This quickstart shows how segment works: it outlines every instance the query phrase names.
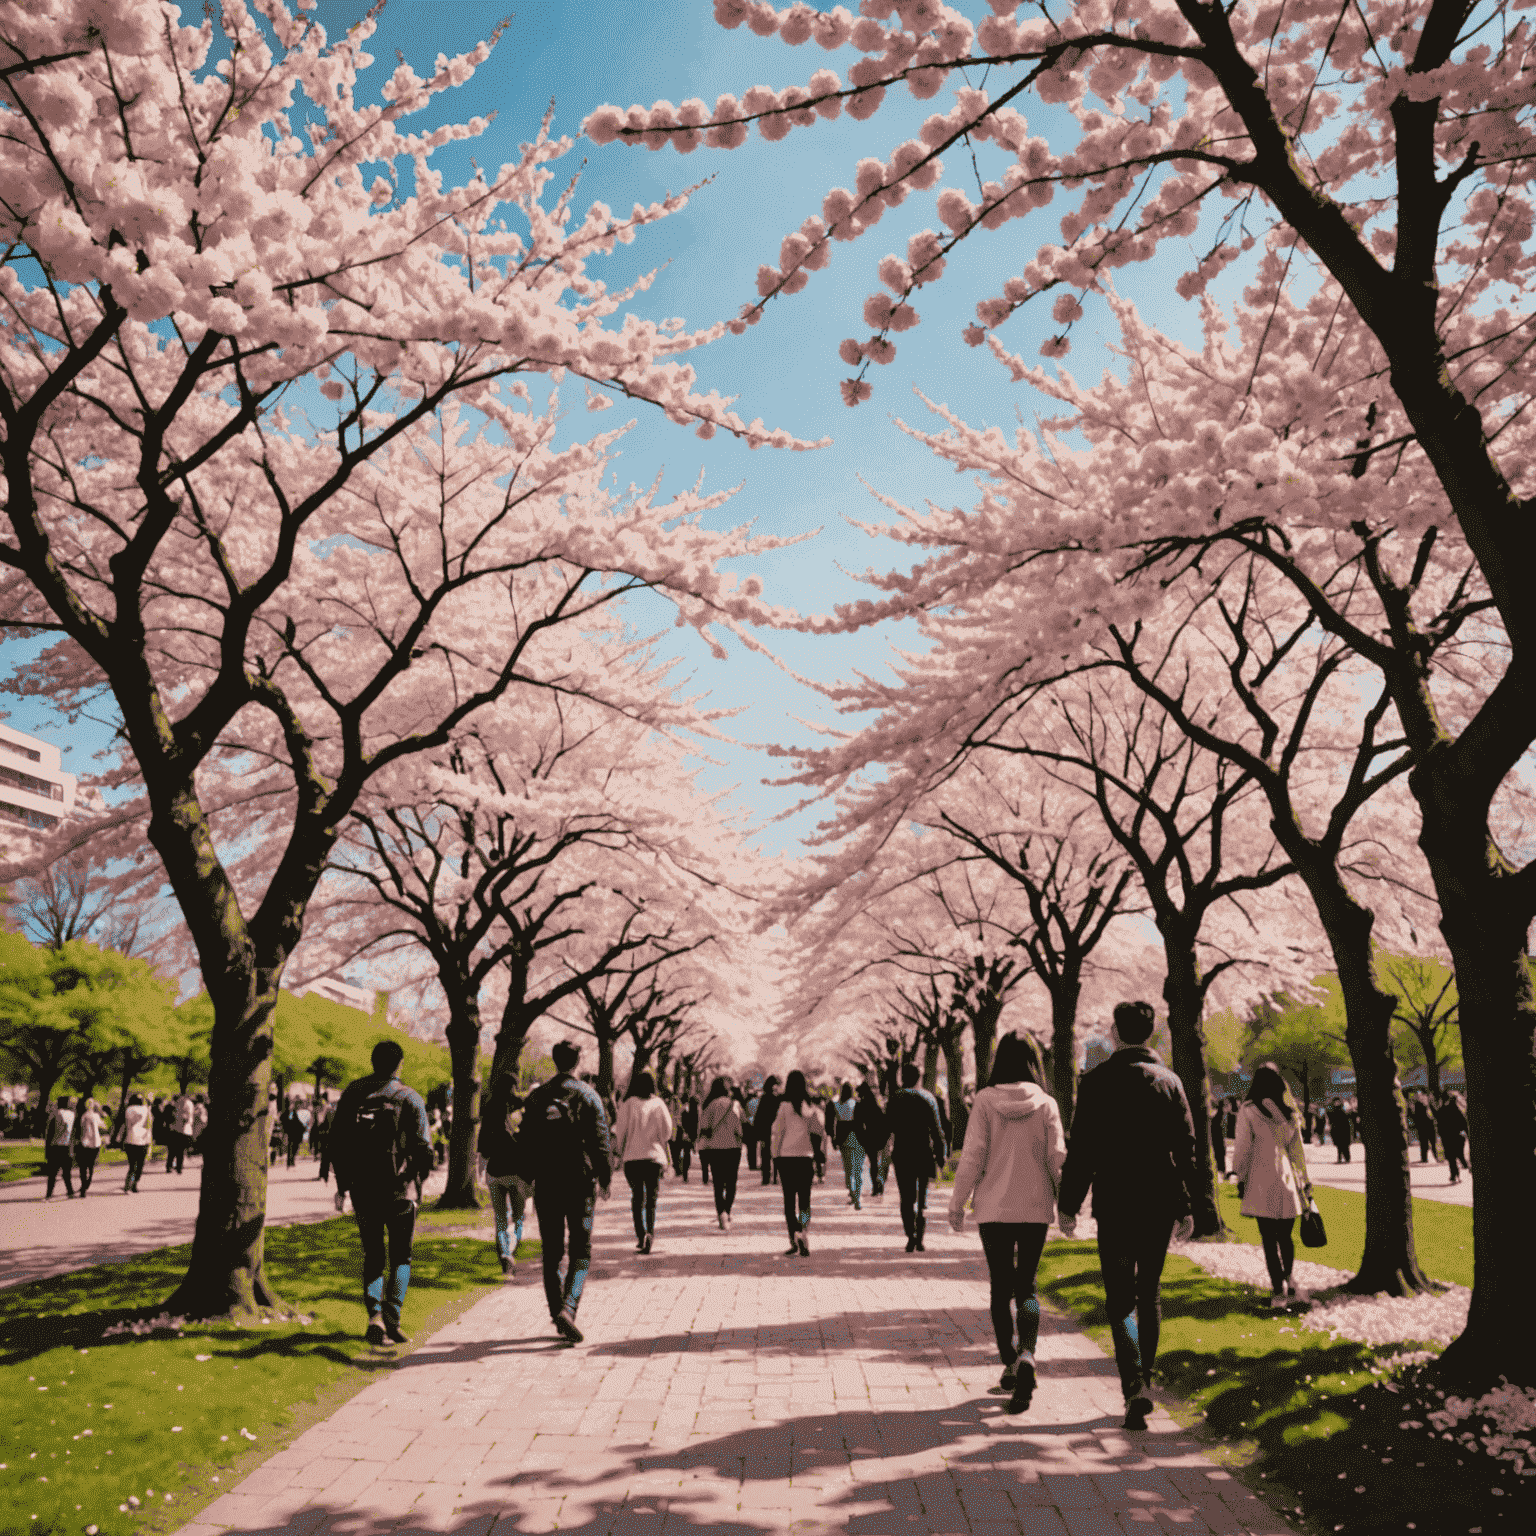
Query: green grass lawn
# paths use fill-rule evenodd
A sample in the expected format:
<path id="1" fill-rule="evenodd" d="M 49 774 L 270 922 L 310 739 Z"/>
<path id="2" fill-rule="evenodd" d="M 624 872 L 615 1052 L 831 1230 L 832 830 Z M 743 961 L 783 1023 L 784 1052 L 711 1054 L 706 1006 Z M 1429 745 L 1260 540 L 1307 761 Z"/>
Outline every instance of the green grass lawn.
<path id="1" fill-rule="evenodd" d="M 41 1138 L 0 1140 L 0 1182 L 9 1182 L 46 1174 L 45 1141 Z M 120 1149 L 102 1146 L 96 1166 L 98 1178 L 107 1166 L 125 1164 L 126 1156 Z"/>
<path id="2" fill-rule="evenodd" d="M 1304 1329 L 1291 1314 L 1269 1312 L 1267 1293 L 1207 1275 L 1188 1259 L 1172 1256 L 1165 1271 L 1158 1373 L 1179 1417 L 1214 1444 L 1266 1496 L 1307 1529 L 1347 1536 L 1487 1532 L 1536 1529 L 1536 1478 L 1522 1478 L 1511 1467 L 1447 1437 L 1399 1427 L 1409 1420 L 1423 1425 L 1445 1395 L 1421 1369 L 1390 1378 L 1377 1358 L 1414 1345 L 1369 1346 Z M 1107 1353 L 1111 1347 L 1095 1245 L 1090 1242 L 1049 1243 L 1040 1273 L 1041 1294 L 1079 1318 Z M 1415 1228 L 1421 1264 L 1435 1279 L 1471 1283 L 1471 1210 L 1421 1199 L 1415 1202 Z M 1363 1195 L 1320 1187 L 1315 1191 L 1331 1238 L 1327 1248 L 1297 1252 L 1337 1269 L 1353 1269 L 1363 1245 Z M 1235 1187 L 1222 1189 L 1222 1213 L 1238 1238 L 1257 1243 L 1256 1223 L 1239 1216 Z"/>
<path id="3" fill-rule="evenodd" d="M 77 1536 L 92 1525 L 104 1536 L 171 1530 L 388 1367 L 395 1351 L 370 1349 L 361 1339 L 360 1251 L 351 1215 L 319 1223 L 267 1230 L 268 1268 L 283 1299 L 313 1321 L 262 1326 L 190 1325 L 180 1333 L 105 1335 L 113 1324 L 154 1313 L 183 1273 L 190 1249 L 178 1247 L 0 1292 L 0 1397 L 8 1406 L 0 1437 L 0 1528 L 9 1536 Z M 440 1326 L 501 1277 L 492 1244 L 434 1233 L 429 1220 L 416 1240 L 404 1325 L 415 1336 Z"/>

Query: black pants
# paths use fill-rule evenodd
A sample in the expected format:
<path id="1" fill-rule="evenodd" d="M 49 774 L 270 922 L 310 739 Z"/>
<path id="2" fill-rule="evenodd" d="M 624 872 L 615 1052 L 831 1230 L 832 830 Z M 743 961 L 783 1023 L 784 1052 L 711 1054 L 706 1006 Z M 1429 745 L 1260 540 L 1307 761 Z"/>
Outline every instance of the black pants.
<path id="1" fill-rule="evenodd" d="M 707 1165 L 713 1175 L 715 1204 L 717 1215 L 731 1213 L 736 1195 L 741 1155 L 740 1149 L 717 1149 L 700 1153 L 701 1164 L 708 1160 Z"/>
<path id="2" fill-rule="evenodd" d="M 765 1140 L 762 1144 L 760 1162 L 762 1178 L 762 1184 L 767 1185 L 775 1180 L 777 1176 L 774 1166 L 774 1161 L 770 1153 L 770 1143 Z"/>
<path id="3" fill-rule="evenodd" d="M 74 1193 L 71 1150 L 68 1145 L 58 1146 L 48 1145 L 45 1150 L 47 1172 L 46 1199 L 53 1196 L 57 1179 L 62 1176 L 67 1195 L 72 1198 Z"/>
<path id="4" fill-rule="evenodd" d="M 691 1167 L 693 1148 L 691 1143 L 686 1141 L 672 1142 L 671 1149 L 672 1163 L 675 1173 L 686 1182 Z"/>
<path id="5" fill-rule="evenodd" d="M 701 1174 L 701 1183 L 706 1187 L 710 1185 L 711 1179 L 711 1153 L 710 1149 L 698 1148 L 698 1155 Z"/>
<path id="6" fill-rule="evenodd" d="M 127 1169 L 124 1188 L 126 1193 L 136 1191 L 141 1177 L 148 1153 L 150 1149 L 148 1145 L 127 1144 L 124 1149 L 127 1160 Z"/>
<path id="7" fill-rule="evenodd" d="M 79 1191 L 82 1198 L 87 1192 L 92 1182 L 99 1149 L 80 1146 L 75 1149 L 75 1158 L 79 1174 L 80 1187 Z"/>
<path id="8" fill-rule="evenodd" d="M 1227 1168 L 1226 1146 L 1225 1139 L 1213 1138 L 1212 1147 L 1216 1169 L 1220 1174 L 1225 1175 Z"/>
<path id="9" fill-rule="evenodd" d="M 410 1276 L 416 1205 L 408 1196 L 372 1195 L 352 1191 L 354 1212 L 361 1240 L 365 1302 L 371 1322 L 381 1314 L 384 1326 L 398 1328 Z"/>
<path id="10" fill-rule="evenodd" d="M 1004 1365 L 1012 1365 L 1021 1355 L 1033 1359 L 1039 1333 L 1040 1307 L 1036 1290 L 1036 1275 L 1047 1232 L 1046 1223 L 980 1223 L 979 1230 L 989 1272 L 991 1317 L 1000 1357 Z"/>
<path id="11" fill-rule="evenodd" d="M 659 1184 L 662 1172 L 662 1165 L 650 1160 L 626 1161 L 623 1166 L 626 1179 L 631 1189 L 633 1222 L 637 1241 L 643 1240 L 646 1235 L 654 1233 Z"/>
<path id="12" fill-rule="evenodd" d="M 1124 1394 L 1128 1399 L 1150 1380 L 1156 1357 L 1160 1333 L 1160 1279 L 1172 1231 L 1172 1219 L 1106 1220 L 1100 1217 L 1097 1242 L 1116 1362 Z"/>
<path id="13" fill-rule="evenodd" d="M 745 1141 L 745 1146 L 749 1169 L 756 1171 L 758 1164 L 758 1145 L 756 1139 L 749 1136 Z"/>
<path id="14" fill-rule="evenodd" d="M 590 1265 L 593 1223 L 596 1197 L 593 1186 L 562 1187 L 544 1178 L 535 1182 L 534 1201 L 541 1241 L 544 1286 L 551 1319 L 564 1310 L 576 1314 Z M 561 1260 L 569 1257 L 563 1279 L 560 1272 Z"/>
<path id="15" fill-rule="evenodd" d="M 1273 1290 L 1277 1293 L 1283 1291 L 1291 1276 L 1294 1259 L 1293 1229 L 1295 1218 L 1275 1218 L 1257 1217 L 1263 1250 Z"/>
<path id="16" fill-rule="evenodd" d="M 792 1241 L 809 1226 L 811 1217 L 811 1196 L 814 1174 L 814 1159 L 810 1157 L 780 1158 L 775 1161 L 782 1190 L 787 1229 Z"/>
<path id="17" fill-rule="evenodd" d="M 1449 1170 L 1450 1177 L 1453 1181 L 1459 1180 L 1461 1171 L 1468 1166 L 1464 1154 L 1464 1139 L 1459 1136 L 1443 1136 L 1442 1141 Z"/>
<path id="18" fill-rule="evenodd" d="M 1420 1129 L 1417 1133 L 1421 1154 L 1421 1163 L 1427 1163 L 1434 1156 L 1436 1141 L 1436 1137 L 1433 1129 Z"/>
<path id="19" fill-rule="evenodd" d="M 185 1135 L 169 1130 L 166 1134 L 167 1155 L 165 1167 L 168 1173 L 174 1170 L 179 1173 L 183 1172 L 188 1139 Z"/>
<path id="20" fill-rule="evenodd" d="M 898 1161 L 893 1164 L 898 1185 L 902 1222 L 906 1236 L 921 1241 L 925 1235 L 926 1217 L 926 1200 L 929 1178 L 926 1165 L 904 1165 Z"/>

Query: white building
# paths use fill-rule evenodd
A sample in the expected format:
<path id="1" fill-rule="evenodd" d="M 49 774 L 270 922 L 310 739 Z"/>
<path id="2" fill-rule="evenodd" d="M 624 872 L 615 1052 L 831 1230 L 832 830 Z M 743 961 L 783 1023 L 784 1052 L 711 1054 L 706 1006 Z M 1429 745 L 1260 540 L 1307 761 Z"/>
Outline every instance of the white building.
<path id="1" fill-rule="evenodd" d="M 46 832 L 73 811 L 76 795 L 76 777 L 61 770 L 61 756 L 59 748 L 0 723 L 0 819 Z"/>

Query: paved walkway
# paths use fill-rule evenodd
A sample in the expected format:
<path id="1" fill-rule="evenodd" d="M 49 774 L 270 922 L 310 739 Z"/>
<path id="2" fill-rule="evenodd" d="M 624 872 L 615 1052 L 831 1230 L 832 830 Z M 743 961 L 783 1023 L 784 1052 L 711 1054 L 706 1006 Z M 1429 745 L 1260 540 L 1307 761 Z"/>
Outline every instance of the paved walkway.
<path id="1" fill-rule="evenodd" d="M 924 1255 L 905 1257 L 894 1191 L 855 1214 L 832 1179 L 815 1190 L 810 1259 L 785 1259 L 780 1195 L 744 1172 L 732 1232 L 717 1231 L 708 1194 L 697 1184 L 664 1183 L 656 1252 L 635 1255 L 624 1198 L 599 1205 L 593 1274 L 579 1318 L 587 1342 L 571 1349 L 552 1338 L 534 1263 L 486 1297 L 210 1506 L 181 1536 L 344 1536 L 423 1532 L 507 1536 L 558 1530 L 586 1536 L 685 1536 L 685 1532 L 945 1536 L 1133 1536 L 1158 1529 L 1276 1536 L 1289 1526 L 1206 1455 L 1159 1407 L 1146 1433 L 1126 1434 L 1113 1364 L 1071 1323 L 1047 1316 L 1040 1344 L 1041 1382 L 1029 1414 L 1009 1417 L 1000 1396 L 978 1239 L 935 1224 Z"/>
<path id="2" fill-rule="evenodd" d="M 52 1201 L 44 1201 L 45 1179 L 35 1178 L 0 1183 L 0 1288 L 129 1257 L 152 1249 L 192 1241 L 197 1211 L 201 1169 L 200 1160 L 188 1157 L 184 1174 L 165 1173 L 162 1149 L 160 1161 L 146 1166 L 138 1195 L 123 1194 L 124 1165 L 102 1165 L 86 1199 L 67 1199 L 60 1182 Z M 334 1185 L 317 1181 L 318 1161 L 301 1156 L 293 1170 L 287 1169 L 282 1160 L 269 1173 L 267 1221 L 273 1227 L 334 1217 Z M 428 1191 L 441 1187 L 441 1171 L 428 1180 Z"/>
<path id="3" fill-rule="evenodd" d="M 1449 1184 L 1447 1165 L 1443 1162 L 1420 1163 L 1417 1142 L 1410 1148 L 1410 1180 L 1413 1197 L 1471 1207 L 1473 1200 L 1473 1180 L 1465 1171 L 1458 1183 Z M 1307 1164 L 1313 1182 L 1363 1193 L 1365 1188 L 1365 1153 L 1362 1145 L 1352 1146 L 1352 1162 L 1338 1164 L 1334 1147 L 1309 1144 L 1306 1149 Z"/>

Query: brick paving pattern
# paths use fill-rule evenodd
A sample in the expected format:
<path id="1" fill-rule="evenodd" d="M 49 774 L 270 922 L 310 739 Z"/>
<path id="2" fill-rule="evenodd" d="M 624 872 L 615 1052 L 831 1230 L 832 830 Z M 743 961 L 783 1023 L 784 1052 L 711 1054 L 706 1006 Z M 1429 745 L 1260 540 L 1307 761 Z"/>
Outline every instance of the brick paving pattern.
<path id="1" fill-rule="evenodd" d="M 587 1342 L 565 1347 L 548 1326 L 535 1261 L 482 1300 L 206 1509 L 180 1536 L 375 1536 L 384 1532 L 498 1536 L 559 1530 L 586 1536 L 682 1536 L 688 1532 L 871 1536 L 1149 1536 L 1154 1531 L 1271 1536 L 1291 1529 L 1158 1408 L 1146 1433 L 1126 1434 L 1113 1363 L 1072 1323 L 1046 1314 L 1039 1349 L 1040 1385 L 1027 1415 L 1006 1415 L 986 1306 L 985 1271 L 973 1227 L 958 1238 L 936 1222 L 923 1255 L 905 1256 L 895 1193 L 852 1212 L 832 1171 L 815 1192 L 810 1259 L 787 1259 L 779 1194 L 744 1168 L 732 1232 L 719 1232 L 707 1190 L 666 1182 L 653 1255 L 634 1254 L 626 1198 L 599 1204 L 593 1269 L 579 1318 Z"/>

